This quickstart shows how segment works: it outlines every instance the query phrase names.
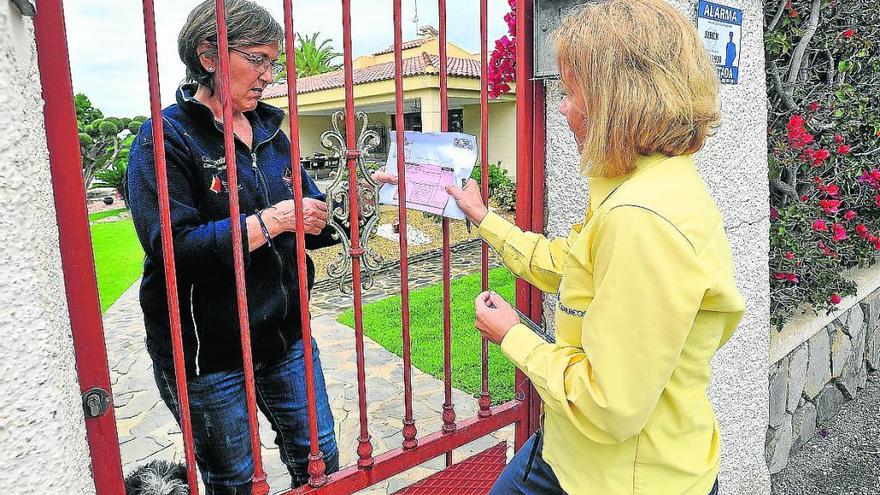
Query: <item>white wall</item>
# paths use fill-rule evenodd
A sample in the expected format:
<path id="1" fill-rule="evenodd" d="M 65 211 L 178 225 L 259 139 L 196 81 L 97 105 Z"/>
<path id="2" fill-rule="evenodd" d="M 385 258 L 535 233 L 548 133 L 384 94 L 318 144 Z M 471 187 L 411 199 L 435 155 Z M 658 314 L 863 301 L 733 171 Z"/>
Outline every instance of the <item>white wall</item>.
<path id="1" fill-rule="evenodd" d="M 768 283 L 769 217 L 769 192 L 767 180 L 766 129 L 766 103 L 762 27 L 762 3 L 754 0 L 726 0 L 725 5 L 744 9 L 742 60 L 739 85 L 724 85 L 721 92 L 723 119 L 722 125 L 696 158 L 699 169 L 723 214 L 736 265 L 737 283 L 746 301 L 747 311 L 742 323 L 730 342 L 718 352 L 713 363 L 713 379 L 709 393 L 722 429 L 722 456 L 721 491 L 726 494 L 769 494 L 769 478 L 764 452 L 768 413 L 769 289 Z M 566 235 L 573 223 L 582 220 L 587 202 L 586 180 L 578 175 L 576 147 L 564 119 L 558 112 L 561 95 L 558 81 L 547 82 L 546 199 L 546 232 L 551 235 Z M 690 19 L 695 19 L 696 2 L 685 0 L 669 0 Z M 548 298 L 544 313 L 552 318 L 553 298 Z"/>
<path id="2" fill-rule="evenodd" d="M 0 0 L 0 212 L 0 319 L 0 365 L 2 372 L 0 395 L 0 482 L 4 492 L 19 495 L 54 493 L 94 494 L 90 471 L 90 462 L 76 372 L 61 269 L 48 159 L 45 140 L 35 46 L 31 20 L 22 17 L 9 0 Z"/>

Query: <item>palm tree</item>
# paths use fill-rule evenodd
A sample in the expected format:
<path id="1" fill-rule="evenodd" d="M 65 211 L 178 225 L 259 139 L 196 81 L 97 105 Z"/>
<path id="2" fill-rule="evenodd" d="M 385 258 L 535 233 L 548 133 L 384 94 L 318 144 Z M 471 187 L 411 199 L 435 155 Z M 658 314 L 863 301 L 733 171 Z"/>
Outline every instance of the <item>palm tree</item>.
<path id="1" fill-rule="evenodd" d="M 316 32 L 311 35 L 302 36 L 297 33 L 295 52 L 296 74 L 298 78 L 311 76 L 337 70 L 341 67 L 341 64 L 335 63 L 336 59 L 342 55 L 334 51 L 331 39 L 318 40 L 320 33 Z M 286 79 L 286 68 L 277 76 L 275 80 Z M 279 57 L 279 62 L 286 63 L 286 54 L 282 51 Z"/>

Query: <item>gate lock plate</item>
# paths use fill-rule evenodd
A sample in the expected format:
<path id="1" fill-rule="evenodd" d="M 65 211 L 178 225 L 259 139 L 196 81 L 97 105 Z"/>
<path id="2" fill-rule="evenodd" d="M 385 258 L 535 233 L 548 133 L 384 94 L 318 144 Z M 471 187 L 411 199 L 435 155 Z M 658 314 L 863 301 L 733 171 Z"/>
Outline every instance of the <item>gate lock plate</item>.
<path id="1" fill-rule="evenodd" d="M 111 404 L 111 398 L 107 391 L 98 387 L 94 387 L 82 394 L 82 401 L 84 413 L 86 418 L 95 418 L 104 415 Z"/>

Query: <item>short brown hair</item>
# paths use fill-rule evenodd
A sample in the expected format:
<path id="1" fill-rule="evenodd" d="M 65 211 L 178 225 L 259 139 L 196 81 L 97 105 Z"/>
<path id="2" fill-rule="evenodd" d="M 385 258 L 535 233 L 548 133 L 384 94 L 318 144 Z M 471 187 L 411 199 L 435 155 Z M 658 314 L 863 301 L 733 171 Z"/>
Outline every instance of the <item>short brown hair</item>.
<path id="1" fill-rule="evenodd" d="M 709 132 L 720 120 L 718 95 L 719 79 L 693 25 L 665 0 L 601 0 L 589 2 L 567 15 L 553 34 L 562 83 L 574 98 L 573 103 L 583 105 L 582 111 L 586 117 L 586 135 L 581 154 L 581 171 L 591 176 L 613 177 L 633 171 L 637 156 L 660 152 L 671 157 L 694 153 L 702 147 Z"/>
<path id="2" fill-rule="evenodd" d="M 213 56 L 217 51 L 216 4 L 215 0 L 204 0 L 191 11 L 178 36 L 178 49 L 179 57 L 186 67 L 187 80 L 204 85 L 213 92 L 213 74 L 205 70 L 197 53 L 200 42 L 207 41 L 213 46 L 208 52 Z M 250 0 L 227 0 L 225 4 L 227 25 L 227 38 L 230 49 L 259 45 L 280 45 L 285 31 L 266 9 Z"/>

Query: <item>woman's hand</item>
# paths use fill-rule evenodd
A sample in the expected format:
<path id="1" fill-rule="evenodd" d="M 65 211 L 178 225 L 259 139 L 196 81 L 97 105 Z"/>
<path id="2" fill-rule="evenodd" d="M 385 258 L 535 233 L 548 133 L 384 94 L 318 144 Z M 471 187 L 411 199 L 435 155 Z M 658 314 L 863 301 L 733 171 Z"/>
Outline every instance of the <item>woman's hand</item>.
<path id="1" fill-rule="evenodd" d="M 318 235 L 325 228 L 328 218 L 328 209 L 326 204 L 322 201 L 311 198 L 303 198 L 303 209 L 304 231 L 307 234 Z M 268 218 L 276 225 L 278 229 L 277 233 L 286 232 L 294 232 L 296 229 L 296 209 L 294 200 L 286 200 L 280 202 L 264 211 L 263 215 L 264 221 Z"/>
<path id="2" fill-rule="evenodd" d="M 377 170 L 372 173 L 372 179 L 377 182 L 381 185 L 388 184 L 397 184 L 398 180 L 397 177 L 386 172 L 385 167 L 383 166 Z"/>
<path id="3" fill-rule="evenodd" d="M 478 295 L 475 301 L 476 317 L 476 327 L 486 339 L 496 344 L 500 345 L 506 335 L 511 328 L 519 322 L 519 318 L 516 312 L 511 305 L 495 292 L 485 291 Z"/>
<path id="4" fill-rule="evenodd" d="M 446 186 L 446 190 L 456 201 L 459 207 L 474 225 L 479 225 L 488 212 L 488 208 L 484 204 L 477 182 L 470 178 L 463 189 L 453 185 Z"/>

